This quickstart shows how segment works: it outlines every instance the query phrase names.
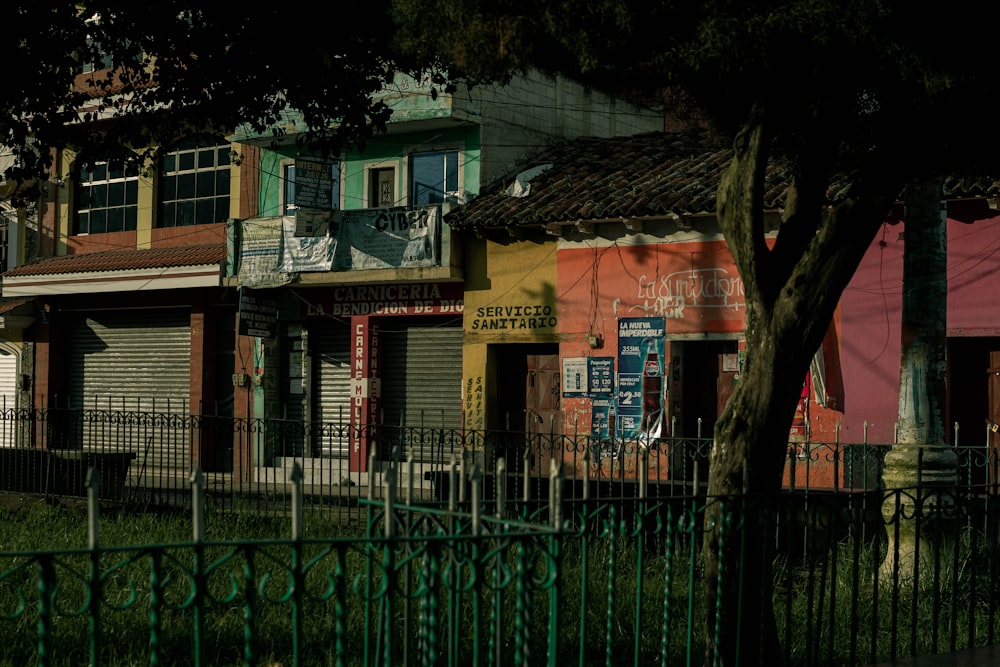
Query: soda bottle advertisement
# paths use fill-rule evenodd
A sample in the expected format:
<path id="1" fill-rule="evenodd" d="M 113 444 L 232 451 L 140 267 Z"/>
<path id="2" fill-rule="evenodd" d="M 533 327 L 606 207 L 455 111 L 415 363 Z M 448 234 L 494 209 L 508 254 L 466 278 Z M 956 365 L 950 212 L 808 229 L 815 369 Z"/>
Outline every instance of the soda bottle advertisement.
<path id="1" fill-rule="evenodd" d="M 624 318 L 619 320 L 618 399 L 617 411 L 618 427 L 622 437 L 652 440 L 661 437 L 663 430 L 663 412 L 665 321 L 662 317 Z"/>

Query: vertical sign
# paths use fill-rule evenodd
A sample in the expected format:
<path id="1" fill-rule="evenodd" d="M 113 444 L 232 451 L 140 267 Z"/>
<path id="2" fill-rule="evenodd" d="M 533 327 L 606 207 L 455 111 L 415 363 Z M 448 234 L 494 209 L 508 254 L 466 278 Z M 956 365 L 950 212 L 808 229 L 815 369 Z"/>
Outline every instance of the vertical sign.
<path id="1" fill-rule="evenodd" d="M 332 172 L 333 164 L 329 161 L 297 159 L 295 163 L 295 237 L 327 236 L 329 227 L 332 204 L 332 189 L 333 185 Z"/>
<path id="2" fill-rule="evenodd" d="M 621 435 L 626 438 L 640 438 L 650 440 L 662 436 L 664 372 L 664 344 L 665 320 L 661 317 L 625 318 L 619 320 L 618 401 L 617 417 Z"/>

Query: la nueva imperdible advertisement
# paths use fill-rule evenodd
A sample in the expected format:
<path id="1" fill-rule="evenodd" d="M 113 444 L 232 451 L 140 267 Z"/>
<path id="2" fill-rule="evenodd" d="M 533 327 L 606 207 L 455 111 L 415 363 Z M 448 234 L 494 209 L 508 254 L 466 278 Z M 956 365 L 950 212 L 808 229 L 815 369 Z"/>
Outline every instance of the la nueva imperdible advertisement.
<path id="1" fill-rule="evenodd" d="M 660 317 L 624 318 L 619 320 L 618 343 L 618 393 L 616 426 L 620 437 L 650 440 L 661 437 L 663 428 L 663 411 L 665 318 Z"/>

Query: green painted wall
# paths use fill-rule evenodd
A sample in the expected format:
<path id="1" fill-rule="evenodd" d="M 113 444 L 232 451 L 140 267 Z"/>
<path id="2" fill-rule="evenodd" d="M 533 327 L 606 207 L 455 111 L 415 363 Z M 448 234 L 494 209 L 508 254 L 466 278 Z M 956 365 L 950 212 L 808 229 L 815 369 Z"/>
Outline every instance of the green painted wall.
<path id="1" fill-rule="evenodd" d="M 399 196 L 406 192 L 408 174 L 405 163 L 405 156 L 412 152 L 456 147 L 461 149 L 462 187 L 469 197 L 478 194 L 480 185 L 481 156 L 480 135 L 478 126 L 461 126 L 447 129 L 432 129 L 419 132 L 384 135 L 372 138 L 363 152 L 353 149 L 344 151 L 341 175 L 342 205 L 344 209 L 364 208 L 366 201 L 365 169 L 375 166 L 396 167 L 396 191 Z M 261 218 L 281 215 L 282 181 L 282 161 L 293 159 L 298 154 L 295 146 L 261 150 L 259 208 Z"/>

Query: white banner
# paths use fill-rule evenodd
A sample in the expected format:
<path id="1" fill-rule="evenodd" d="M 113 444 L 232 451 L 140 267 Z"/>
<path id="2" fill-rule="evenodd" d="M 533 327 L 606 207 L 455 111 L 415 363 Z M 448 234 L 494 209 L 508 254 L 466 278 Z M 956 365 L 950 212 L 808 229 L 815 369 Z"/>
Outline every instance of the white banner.
<path id="1" fill-rule="evenodd" d="M 296 220 L 294 216 L 284 216 L 282 220 L 282 255 L 279 270 L 285 273 L 314 272 L 330 271 L 333 267 L 333 261 L 337 246 L 336 231 L 337 223 L 332 221 L 327 234 L 320 236 L 296 236 Z"/>
<path id="2" fill-rule="evenodd" d="M 279 272 L 279 258 L 281 245 L 282 227 L 279 220 L 246 220 L 241 227 L 240 260 L 238 273 L 240 284 L 246 287 L 257 288 L 276 287 L 290 282 L 290 276 Z"/>

